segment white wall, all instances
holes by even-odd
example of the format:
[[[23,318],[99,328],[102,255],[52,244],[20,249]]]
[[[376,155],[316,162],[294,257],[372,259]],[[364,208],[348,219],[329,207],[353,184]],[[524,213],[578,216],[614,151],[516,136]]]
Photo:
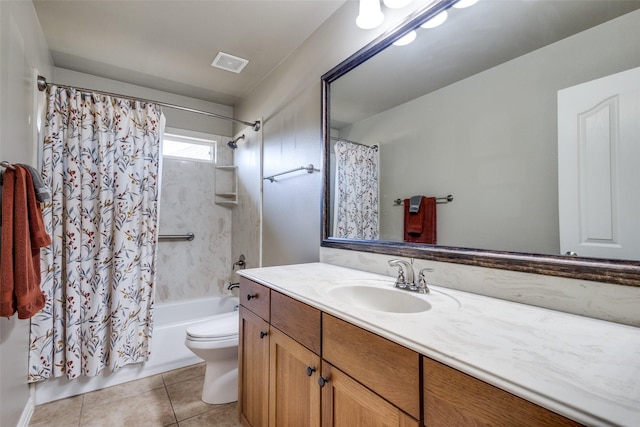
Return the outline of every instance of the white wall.
[[[635,44],[623,41],[640,39],[640,11],[636,11],[525,55],[357,123],[341,133],[341,137],[369,144],[379,143],[381,147],[380,183],[381,195],[381,240],[403,241],[403,209],[393,205],[393,200],[417,194],[441,196],[453,193],[455,202],[438,206],[438,243],[442,245],[536,253],[559,254],[557,156],[557,90],[635,67],[640,66],[640,52]]]
[[[41,73],[51,73],[52,62],[32,3],[25,1],[0,1],[0,159],[15,163],[36,164],[36,146],[35,126],[37,118],[34,113],[39,100],[35,86],[34,69],[38,69]],[[15,315],[11,318],[0,318],[0,425],[7,427],[26,424],[33,408],[27,383],[27,365],[29,324],[29,320],[18,320]]]
[[[322,75],[388,29],[398,24],[407,14],[431,1],[414,1],[410,7],[397,10],[385,10],[385,24],[376,30],[361,30],[355,24],[355,19],[358,14],[358,2],[348,1],[315,32],[279,67],[264,80],[236,109],[236,117],[244,119],[256,117],[264,117],[264,157],[263,162],[264,176],[311,164],[320,167],[322,147],[320,123],[321,111],[321,97],[320,80]],[[263,262],[265,266],[317,261],[320,239],[321,173],[308,174],[300,172],[284,176],[277,183],[263,182],[263,232],[262,236]]]
[[[265,174],[272,170],[271,163],[280,165],[289,154],[294,155],[306,150],[311,159],[320,155],[320,76],[374,38],[379,32],[358,30],[353,21],[357,13],[357,2],[347,2],[286,61],[265,80],[236,110],[237,117],[265,117]],[[416,260],[422,266],[430,266],[436,269],[433,276],[436,284],[460,288],[464,290],[594,317],[636,325],[640,325],[637,307],[640,302],[640,288],[614,285],[508,271]],[[320,210],[320,183],[310,179],[305,179],[288,193],[265,189],[264,206],[264,222],[279,221],[289,223],[264,235],[265,265],[301,262],[308,260],[288,253],[281,248],[290,245],[299,245],[302,239],[306,245],[317,247],[320,233],[319,223],[313,223],[311,218],[304,228],[300,219]],[[364,270],[387,273],[387,255],[321,248],[319,257],[322,261]],[[308,204],[291,206],[292,200],[302,200],[310,195]],[[291,208],[286,211],[276,208],[290,204]],[[268,260],[266,253],[273,248],[274,252]],[[600,46],[599,52],[611,46]],[[294,120],[299,117],[308,117],[304,120]],[[619,40],[623,44],[629,41]]]

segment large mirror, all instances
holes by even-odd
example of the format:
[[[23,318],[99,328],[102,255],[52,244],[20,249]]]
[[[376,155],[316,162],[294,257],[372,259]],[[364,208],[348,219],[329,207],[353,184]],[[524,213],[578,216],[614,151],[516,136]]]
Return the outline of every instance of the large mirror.
[[[367,251],[631,285],[640,283],[640,116],[640,1],[618,0],[481,0],[470,8],[454,9],[455,0],[434,1],[323,76],[323,128],[325,144],[325,190],[323,246]],[[434,229],[423,241],[406,232],[415,216],[408,214],[411,202],[424,211],[419,226]],[[418,34],[414,42],[403,47],[391,44],[412,30]],[[435,29],[421,26],[446,10],[447,20]],[[414,196],[423,196],[431,203],[424,208]]]

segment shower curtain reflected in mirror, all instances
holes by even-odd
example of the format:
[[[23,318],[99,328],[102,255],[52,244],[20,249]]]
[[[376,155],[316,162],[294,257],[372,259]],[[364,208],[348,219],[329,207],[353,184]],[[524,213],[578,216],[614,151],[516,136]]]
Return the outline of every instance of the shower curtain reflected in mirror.
[[[99,375],[105,367],[113,371],[125,365],[148,360],[152,323],[153,290],[155,280],[159,185],[160,142],[164,124],[162,113],[158,105],[95,94],[84,94],[73,89],[64,89],[51,86],[49,91],[43,154],[42,172],[44,181],[52,189],[53,199],[44,209],[44,220],[53,243],[42,255],[42,288],[48,298],[45,308],[32,319],[28,381],[35,382],[51,377],[65,376],[69,379]]]
[[[336,162],[334,228],[333,237],[372,240],[377,240],[379,236],[378,209],[378,152],[374,147],[357,144],[342,140],[338,140],[335,145]]]

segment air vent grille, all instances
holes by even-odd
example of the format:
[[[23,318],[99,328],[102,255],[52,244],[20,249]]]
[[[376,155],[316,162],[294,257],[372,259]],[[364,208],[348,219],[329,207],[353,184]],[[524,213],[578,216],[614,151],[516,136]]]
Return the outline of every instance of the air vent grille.
[[[223,52],[219,52],[213,61],[211,65],[217,68],[236,73],[240,73],[249,61],[245,59],[234,56]]]

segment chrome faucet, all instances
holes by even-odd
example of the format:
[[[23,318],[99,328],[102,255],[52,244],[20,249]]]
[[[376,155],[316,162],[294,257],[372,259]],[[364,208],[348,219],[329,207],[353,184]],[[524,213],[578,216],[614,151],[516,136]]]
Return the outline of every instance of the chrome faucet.
[[[397,259],[393,259],[388,262],[390,266],[398,266],[398,276],[394,286],[398,288],[404,289],[408,287],[415,287],[415,273],[411,264],[404,260]],[[405,271],[406,273],[406,279],[405,276]]]
[[[238,288],[239,288],[239,283],[229,283],[229,285],[227,287],[228,290],[232,290]]]

